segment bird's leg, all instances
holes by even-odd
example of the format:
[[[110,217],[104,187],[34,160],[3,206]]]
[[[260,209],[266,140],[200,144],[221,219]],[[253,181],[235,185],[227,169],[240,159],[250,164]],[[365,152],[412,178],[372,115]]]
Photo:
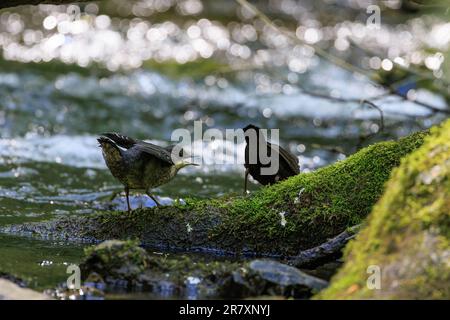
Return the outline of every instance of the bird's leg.
[[[131,213],[132,210],[131,209],[129,198],[129,187],[125,187],[126,198],[128,209],[128,213]]]
[[[154,196],[150,194],[149,190],[146,190],[146,194],[156,203],[156,206],[160,206],[162,205],[158,202]]]
[[[120,191],[116,190],[112,192],[110,199],[110,201],[113,201],[116,197],[118,195],[122,192]]]
[[[247,186],[249,171],[248,167],[245,171],[244,186],[244,195],[248,194],[247,193]]]

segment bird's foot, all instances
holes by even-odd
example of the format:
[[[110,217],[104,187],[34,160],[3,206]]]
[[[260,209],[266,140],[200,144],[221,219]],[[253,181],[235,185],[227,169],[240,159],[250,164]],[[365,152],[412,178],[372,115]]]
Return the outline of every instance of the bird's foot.
[[[160,203],[155,199],[153,199],[156,205],[156,207],[161,207],[162,206],[161,203]]]
[[[154,196],[147,192],[147,194],[155,203],[157,208],[158,207],[162,206],[156,199]]]
[[[113,191],[109,199],[109,201],[113,201],[119,194],[120,196],[121,191]]]

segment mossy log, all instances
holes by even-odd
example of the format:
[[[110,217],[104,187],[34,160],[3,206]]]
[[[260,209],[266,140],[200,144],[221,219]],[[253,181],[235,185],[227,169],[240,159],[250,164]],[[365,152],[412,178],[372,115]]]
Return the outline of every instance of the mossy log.
[[[143,245],[165,249],[196,250],[216,250],[220,253],[255,254],[260,256],[295,257],[299,251],[317,246],[352,226],[360,223],[367,215],[384,190],[384,185],[392,169],[400,163],[400,159],[421,145],[427,132],[419,132],[395,141],[382,142],[367,147],[344,160],[310,173],[303,173],[271,186],[264,187],[250,196],[243,197],[228,197],[206,200],[186,199],[186,204],[154,208],[139,209],[130,213],[122,212],[104,212],[82,217],[66,217],[53,221],[27,224],[2,228],[0,231],[20,233],[30,233],[42,236],[63,239],[98,241],[113,239],[139,239]]]
[[[450,119],[440,128],[433,128],[422,147],[403,159],[400,166],[394,170],[386,188],[386,192],[375,206],[367,221],[366,226],[345,249],[345,265],[332,280],[330,287],[319,294],[318,299],[369,299],[373,298],[390,299],[450,299],[450,123]],[[378,286],[375,278],[370,276],[375,275],[375,269],[368,271],[368,266],[376,266],[380,272]]]

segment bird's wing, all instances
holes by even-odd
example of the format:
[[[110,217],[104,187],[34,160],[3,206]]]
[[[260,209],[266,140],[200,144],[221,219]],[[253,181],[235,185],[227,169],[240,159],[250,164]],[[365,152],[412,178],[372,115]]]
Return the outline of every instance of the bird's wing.
[[[166,146],[166,148],[159,146],[146,142],[138,140],[136,143],[134,147],[138,149],[140,151],[155,157],[166,163],[170,165],[173,165],[174,163],[171,156],[171,151],[169,151]]]
[[[171,153],[174,150],[172,149],[178,145],[170,145],[163,148],[165,149],[169,152]],[[182,154],[179,156],[183,156],[184,150],[182,147],[180,153]]]
[[[136,140],[127,136],[118,133],[112,132],[108,132],[110,133],[103,133],[102,136],[104,136],[110,139],[119,146],[123,148],[128,149],[135,145],[136,144]]]
[[[184,159],[189,157],[189,155],[184,152],[186,151],[182,148],[181,147],[178,155],[175,155],[180,159]],[[173,150],[177,145],[171,145],[164,147],[168,152],[172,154]]]
[[[280,155],[282,159],[284,159],[292,171],[296,173],[296,174],[300,173],[300,171],[298,163],[298,158],[294,155],[280,146],[278,146],[278,150]],[[273,150],[272,145],[271,143],[268,143],[269,147]]]

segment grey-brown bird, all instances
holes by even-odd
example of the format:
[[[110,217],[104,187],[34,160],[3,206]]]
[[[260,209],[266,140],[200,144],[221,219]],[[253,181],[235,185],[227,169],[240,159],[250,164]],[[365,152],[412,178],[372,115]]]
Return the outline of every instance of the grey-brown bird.
[[[298,163],[298,158],[294,155],[280,146],[272,144],[266,141],[259,127],[251,124],[243,128],[246,142],[245,153],[245,172],[244,193],[247,193],[247,183],[249,174],[262,185],[269,185],[286,179],[291,176],[299,174],[300,170]],[[264,163],[261,161],[262,157],[267,155],[269,159],[278,155],[278,168],[276,172],[272,174],[264,174],[260,169],[270,167],[272,163]],[[251,157],[251,150],[255,155]],[[254,139],[250,139],[250,137],[254,137]]]
[[[174,145],[163,147],[139,140],[117,133],[102,133],[98,139],[105,162],[114,177],[120,181],[124,186],[127,200],[128,212],[132,212],[129,199],[129,191],[132,189],[144,190],[149,197],[159,206],[160,204],[150,192],[151,189],[167,183],[174,178],[179,170],[190,165],[198,165],[183,160],[182,148],[174,158],[171,153],[175,150]],[[174,162],[173,158],[180,160]]]

